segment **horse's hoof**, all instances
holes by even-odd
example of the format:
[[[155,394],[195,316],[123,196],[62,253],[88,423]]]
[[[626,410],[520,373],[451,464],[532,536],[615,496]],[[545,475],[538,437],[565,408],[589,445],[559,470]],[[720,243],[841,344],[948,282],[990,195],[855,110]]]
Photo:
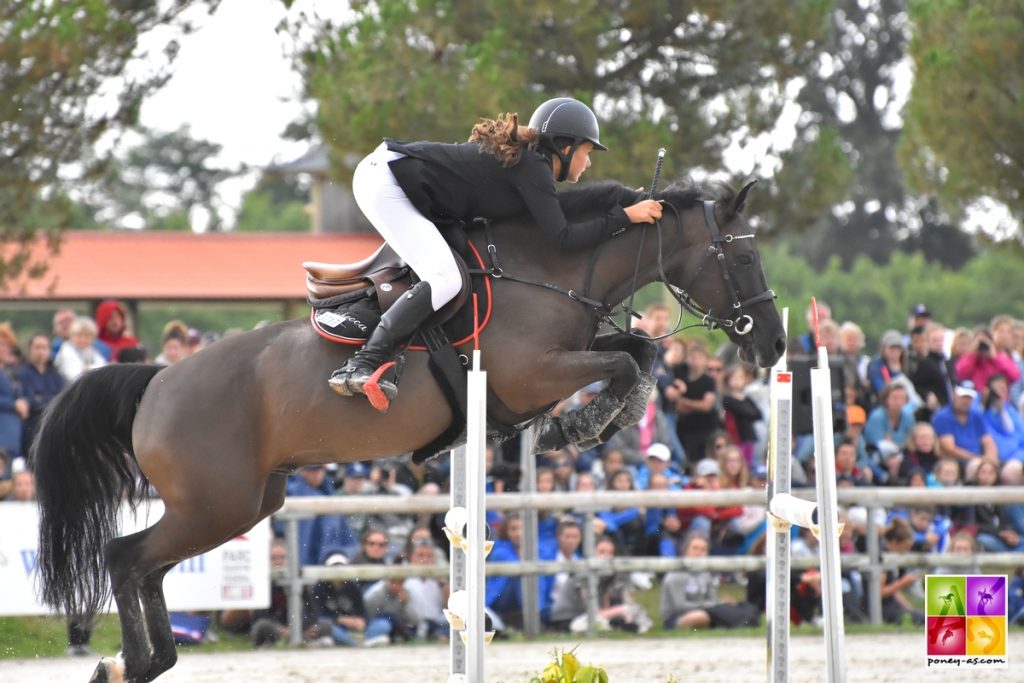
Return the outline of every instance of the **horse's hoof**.
[[[120,654],[116,657],[108,657],[102,658],[88,683],[124,683],[124,660]]]
[[[558,450],[568,445],[569,441],[565,436],[561,428],[561,420],[558,418],[546,417],[538,430],[532,449],[533,453],[540,453],[554,450]]]

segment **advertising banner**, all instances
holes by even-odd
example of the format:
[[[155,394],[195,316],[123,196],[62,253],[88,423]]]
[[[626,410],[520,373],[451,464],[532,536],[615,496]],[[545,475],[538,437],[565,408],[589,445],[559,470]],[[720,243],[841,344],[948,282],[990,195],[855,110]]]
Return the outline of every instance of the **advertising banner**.
[[[262,608],[269,606],[270,588],[269,559],[270,529],[268,520],[264,520],[250,531],[206,553],[182,562],[167,574],[163,584],[168,607],[171,611]],[[38,506],[34,503],[0,502],[0,616],[48,614],[52,611],[39,601],[36,565],[38,524]],[[126,508],[122,514],[121,536],[155,525],[163,513],[163,503],[158,500],[142,502],[135,517]]]

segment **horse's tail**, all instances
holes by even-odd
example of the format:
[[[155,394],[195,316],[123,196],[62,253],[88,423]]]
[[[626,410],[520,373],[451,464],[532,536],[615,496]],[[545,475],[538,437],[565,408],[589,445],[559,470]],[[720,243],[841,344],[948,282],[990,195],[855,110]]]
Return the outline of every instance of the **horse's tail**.
[[[40,508],[39,543],[37,561],[44,602],[70,615],[80,615],[88,621],[106,604],[110,590],[102,565],[103,549],[118,533],[121,501],[126,499],[134,510],[148,484],[136,467],[131,435],[138,404],[150,381],[163,368],[136,364],[116,364],[90,371],[73,382],[50,403],[43,416],[30,455],[37,481],[37,496]]]

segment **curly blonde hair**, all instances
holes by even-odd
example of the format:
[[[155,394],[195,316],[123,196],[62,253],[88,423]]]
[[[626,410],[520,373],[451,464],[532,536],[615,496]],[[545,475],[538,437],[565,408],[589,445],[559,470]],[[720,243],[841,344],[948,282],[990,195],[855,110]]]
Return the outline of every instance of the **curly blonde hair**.
[[[517,113],[505,113],[500,115],[495,119],[483,119],[473,127],[468,141],[477,143],[481,150],[494,155],[505,168],[513,167],[520,161],[523,150],[535,146],[538,140],[538,134],[536,130],[519,124]]]

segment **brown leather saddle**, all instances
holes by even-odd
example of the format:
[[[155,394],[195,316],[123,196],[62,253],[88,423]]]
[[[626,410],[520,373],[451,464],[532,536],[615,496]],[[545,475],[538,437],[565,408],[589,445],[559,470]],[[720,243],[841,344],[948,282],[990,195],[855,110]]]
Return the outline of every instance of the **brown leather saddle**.
[[[307,299],[313,308],[327,308],[353,301],[375,293],[381,313],[385,311],[406,291],[417,281],[412,270],[386,242],[366,259],[348,264],[335,264],[316,262],[304,262],[303,266],[306,271]],[[440,325],[454,315],[465,303],[471,289],[470,275],[465,261],[459,253],[453,249],[453,255],[460,272],[462,284],[459,294],[423,324],[424,328]]]

